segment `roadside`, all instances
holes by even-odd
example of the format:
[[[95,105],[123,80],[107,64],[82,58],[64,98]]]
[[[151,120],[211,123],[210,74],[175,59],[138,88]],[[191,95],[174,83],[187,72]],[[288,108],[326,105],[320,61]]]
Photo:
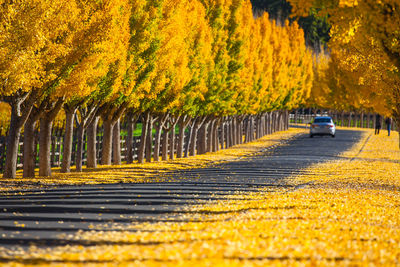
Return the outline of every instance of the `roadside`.
[[[13,257],[15,263],[36,263],[43,264],[55,262],[63,264],[128,264],[142,266],[181,266],[194,265],[198,266],[289,265],[398,265],[400,257],[400,216],[397,211],[400,204],[400,182],[397,176],[400,170],[397,132],[390,137],[382,135],[373,137],[370,130],[365,130],[362,140],[336,160],[311,166],[306,173],[292,177],[295,184],[310,184],[296,189],[282,189],[275,192],[261,192],[246,194],[244,199],[233,198],[196,206],[191,206],[185,222],[141,223],[123,226],[120,231],[97,231],[81,232],[73,236],[74,240],[81,241],[85,240],[99,244],[94,246],[73,245],[54,248],[50,250],[33,247],[28,253],[16,250],[11,254],[7,251],[0,249],[0,254],[4,262]]]
[[[249,143],[237,145],[227,149],[186,158],[140,164],[138,163],[119,165],[100,165],[95,169],[88,169],[84,167],[82,172],[60,173],[60,168],[52,168],[53,177],[22,178],[22,171],[17,172],[17,178],[13,179],[0,178],[0,191],[24,190],[34,188],[64,185],[104,184],[123,183],[146,183],[170,181],[171,177],[166,174],[172,171],[199,168],[228,161],[234,161],[283,144],[297,135],[305,132],[305,130],[300,128],[290,128],[289,130],[268,135]]]

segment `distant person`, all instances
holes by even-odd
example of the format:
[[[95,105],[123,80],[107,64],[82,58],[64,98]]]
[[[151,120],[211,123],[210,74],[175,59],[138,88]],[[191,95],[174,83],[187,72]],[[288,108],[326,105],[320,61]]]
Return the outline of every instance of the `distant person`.
[[[381,117],[378,113],[376,116],[375,123],[375,135],[379,134],[381,127]]]
[[[390,135],[392,120],[390,117],[387,117],[385,121],[387,127],[388,135],[389,137]]]

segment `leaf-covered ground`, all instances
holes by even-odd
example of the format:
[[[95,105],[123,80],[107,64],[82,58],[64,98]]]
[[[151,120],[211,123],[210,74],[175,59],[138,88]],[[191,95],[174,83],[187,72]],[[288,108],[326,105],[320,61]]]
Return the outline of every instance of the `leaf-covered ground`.
[[[230,148],[211,153],[208,153],[191,157],[158,162],[153,162],[142,164],[136,162],[132,164],[114,165],[100,165],[95,169],[90,169],[84,168],[82,172],[60,173],[60,168],[52,168],[53,173],[52,177],[22,178],[22,171],[18,171],[16,179],[10,179],[0,178],[0,190],[4,191],[24,189],[41,187],[42,186],[46,187],[56,185],[116,183],[122,183],[127,182],[131,183],[158,182],[167,181],[172,178],[163,175],[169,172],[177,170],[203,167],[210,164],[214,164],[225,161],[236,160],[243,157],[250,156],[269,147],[281,144],[282,142],[291,138],[300,133],[304,132],[304,129],[292,128],[287,131],[274,133],[274,134],[265,136],[255,141],[245,144],[237,145]],[[35,173],[38,174],[38,169]]]
[[[374,136],[370,130],[365,130],[361,141],[335,161],[314,165],[303,175],[294,177],[297,184],[309,182],[308,186],[289,191],[283,190],[276,192],[262,192],[246,195],[246,200],[229,199],[189,208],[194,211],[210,211],[209,216],[202,213],[191,215],[187,222],[177,223],[135,224],[124,228],[125,231],[101,232],[97,231],[83,232],[73,235],[74,240],[114,241],[113,245],[83,246],[67,246],[48,249],[33,247],[28,252],[17,249],[1,249],[0,254],[4,260],[15,258],[14,263],[67,264],[95,264],[153,266],[217,266],[312,265],[376,265],[395,266],[400,264],[400,196],[398,134],[394,132],[391,138],[383,135]]]

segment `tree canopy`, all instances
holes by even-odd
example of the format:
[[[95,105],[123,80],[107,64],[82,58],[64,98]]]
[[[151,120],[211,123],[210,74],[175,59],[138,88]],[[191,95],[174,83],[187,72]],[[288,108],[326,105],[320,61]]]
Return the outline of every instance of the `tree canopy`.
[[[109,135],[114,125],[126,110],[141,113],[183,115],[194,117],[204,116],[219,117],[234,115],[256,114],[281,109],[290,109],[304,103],[309,94],[313,79],[312,52],[306,47],[303,31],[296,22],[271,20],[267,13],[255,17],[250,0],[155,0],[124,1],[120,0],[80,1],[40,1],[32,0],[14,1],[2,0],[0,4],[0,91],[2,99],[9,103],[12,109],[8,142],[7,159],[15,165],[19,134],[33,109],[31,120],[39,120],[38,110],[45,110],[48,139],[53,121],[64,102],[70,108],[68,116],[70,123],[74,109],[78,107],[78,118],[82,122],[85,116],[98,110]],[[15,176],[15,166],[8,168],[7,176]],[[110,150],[111,142],[107,136],[106,148],[102,152]],[[46,125],[41,120],[40,127]]]
[[[295,12],[300,15],[308,12],[310,8],[317,8],[323,16],[329,13],[329,20],[332,25],[331,38],[329,44],[331,59],[330,69],[332,74],[328,82],[331,87],[333,97],[339,98],[346,104],[357,109],[370,109],[387,116],[392,116],[399,120],[400,116],[400,44],[399,40],[400,34],[398,29],[400,25],[400,2],[392,0],[377,1],[369,0],[360,1],[352,0],[334,1],[330,0],[320,1],[304,0],[298,1],[291,0]]]

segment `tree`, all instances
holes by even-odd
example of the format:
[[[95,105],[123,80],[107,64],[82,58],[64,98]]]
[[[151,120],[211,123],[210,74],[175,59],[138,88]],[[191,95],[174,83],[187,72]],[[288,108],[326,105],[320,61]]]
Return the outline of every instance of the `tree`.
[[[345,1],[318,1],[305,0],[301,1],[291,1],[296,13],[304,13],[312,6],[319,9],[327,8],[324,14],[328,13],[332,25],[330,45],[333,61],[342,78],[341,82],[353,99],[359,99],[361,104],[371,106],[374,110],[384,115],[395,117],[396,121],[400,121],[400,48],[398,28],[400,24],[400,3],[394,0],[374,1],[370,0],[362,1],[349,0]]]
[[[0,31],[0,67],[1,95],[5,101],[9,103],[12,108],[9,133],[7,139],[7,150],[5,171],[3,176],[9,178],[15,177],[18,144],[21,130],[29,116],[35,102],[45,94],[47,90],[53,88],[58,81],[57,77],[65,75],[70,69],[56,60],[72,53],[72,39],[69,31],[79,25],[79,12],[75,2],[71,1],[66,2],[60,1],[40,2],[25,0],[27,1],[4,1],[0,6],[0,18],[2,27]]]
[[[304,31],[304,35],[307,45],[316,51],[321,52],[321,47],[325,48],[330,38],[329,34],[330,26],[327,15],[322,16],[317,14],[318,13],[315,8],[311,8],[306,12],[293,15],[291,1],[283,0],[252,0],[254,13],[259,17],[264,11],[269,13],[269,17],[283,24],[285,20],[289,20],[291,23],[297,20],[299,25]]]

